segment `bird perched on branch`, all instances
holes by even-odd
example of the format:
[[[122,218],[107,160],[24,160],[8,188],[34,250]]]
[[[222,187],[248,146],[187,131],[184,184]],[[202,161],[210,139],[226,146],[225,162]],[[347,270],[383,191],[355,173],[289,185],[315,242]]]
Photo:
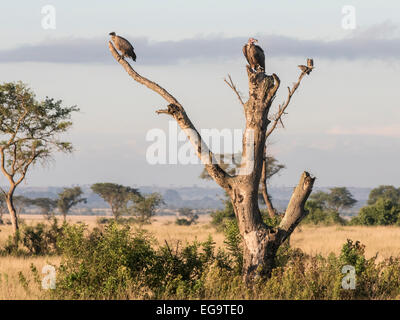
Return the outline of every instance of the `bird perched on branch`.
[[[132,58],[133,61],[136,61],[136,54],[135,54],[133,46],[131,45],[129,41],[122,37],[118,36],[117,36],[115,32],[114,32],[109,33],[109,34],[116,48],[120,53],[123,59],[124,59],[125,56]]]
[[[259,68],[260,69],[265,72],[265,55],[263,49],[259,46],[254,43],[258,43],[258,40],[252,38],[251,37],[243,48],[243,53],[249,64],[251,69],[255,70],[256,72]]]
[[[313,63],[313,59],[307,59],[307,66],[303,65],[298,65],[298,66],[302,72],[306,72],[308,76],[313,69],[314,68]]]

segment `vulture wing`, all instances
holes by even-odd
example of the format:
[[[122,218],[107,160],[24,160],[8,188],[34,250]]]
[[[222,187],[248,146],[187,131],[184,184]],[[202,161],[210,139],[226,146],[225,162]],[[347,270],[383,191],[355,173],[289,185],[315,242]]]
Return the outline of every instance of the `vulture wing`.
[[[243,46],[243,53],[248,63],[251,65],[248,54],[248,48],[247,44]]]
[[[264,52],[260,46],[259,48],[259,46],[252,44],[248,50],[249,52],[248,57],[249,55],[249,60],[250,66],[254,69],[258,68],[256,67],[261,67],[264,71],[265,69],[265,56]]]
[[[134,49],[130,42],[124,38],[120,36],[117,36],[116,39],[116,45],[118,50],[125,56],[131,57],[135,62],[136,60],[136,54],[134,53]]]
[[[263,50],[260,46],[256,45],[255,46],[255,58],[256,60],[258,65],[264,70],[265,70],[265,55]]]

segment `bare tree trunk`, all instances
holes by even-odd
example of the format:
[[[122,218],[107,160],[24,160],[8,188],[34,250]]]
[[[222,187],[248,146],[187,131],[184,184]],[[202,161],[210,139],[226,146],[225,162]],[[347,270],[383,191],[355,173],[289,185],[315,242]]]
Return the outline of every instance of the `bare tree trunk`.
[[[258,195],[264,160],[266,139],[276,127],[290,101],[291,97],[299,85],[306,72],[302,71],[297,83],[289,90],[287,102],[279,107],[278,115],[267,132],[267,128],[271,121],[267,118],[270,108],[280,84],[280,79],[274,73],[271,77],[261,71],[253,72],[248,65],[247,70],[249,82],[249,99],[245,104],[231,81],[230,86],[237,94],[244,109],[246,124],[243,140],[242,162],[241,167],[246,169],[238,172],[233,177],[223,170],[215,160],[215,158],[188,117],[182,105],[167,91],[156,83],[138,74],[118,53],[110,41],[109,48],[116,61],[121,64],[132,78],[160,95],[169,103],[166,109],[158,110],[157,113],[170,115],[175,119],[194,147],[198,156],[203,162],[208,173],[227,193],[231,199],[244,245],[244,252],[243,280],[249,284],[256,278],[260,276],[269,276],[274,266],[277,249],[290,235],[301,220],[305,215],[304,205],[312,190],[314,179],[307,172],[303,173],[297,186],[294,191],[282,221],[278,227],[267,226],[263,221],[258,205]]]
[[[15,209],[14,204],[12,198],[12,194],[11,196],[7,194],[6,199],[6,200],[8,211],[10,214],[11,223],[13,227],[14,234],[16,234],[19,229],[17,214],[17,212]]]
[[[11,221],[14,233],[16,235],[19,229],[19,225],[18,222],[17,213],[13,203],[13,195],[15,187],[11,187],[8,193],[6,194],[5,199],[10,216]]]
[[[233,199],[233,204],[236,216],[238,220],[240,232],[243,236],[244,248],[243,263],[244,267],[243,274],[243,280],[248,283],[258,276],[264,276],[269,277],[274,266],[274,262],[277,251],[279,247],[290,235],[298,224],[306,214],[304,209],[304,205],[312,189],[315,178],[313,178],[305,171],[301,177],[299,183],[295,189],[292,196],[283,219],[277,228],[272,228],[267,226],[262,222],[261,215],[258,208],[257,203],[254,199],[256,193],[248,188],[243,188],[234,192],[238,195]],[[243,199],[239,195],[244,195]],[[253,199],[250,197],[253,193]]]

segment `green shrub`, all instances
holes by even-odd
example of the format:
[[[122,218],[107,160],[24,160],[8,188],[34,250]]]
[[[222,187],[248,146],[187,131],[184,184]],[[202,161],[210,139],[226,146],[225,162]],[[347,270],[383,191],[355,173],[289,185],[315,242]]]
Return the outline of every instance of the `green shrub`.
[[[396,203],[389,199],[379,198],[374,204],[366,206],[360,209],[358,216],[352,222],[353,224],[358,223],[362,225],[387,225],[400,224],[400,205]]]
[[[63,232],[63,226],[59,226],[57,221],[54,217],[50,224],[43,223],[39,223],[33,226],[22,224],[20,229],[16,235],[9,236],[9,237],[4,247],[1,251],[2,255],[14,255],[18,256],[23,255],[50,255],[61,253],[57,244],[57,240]]]
[[[240,234],[239,228],[236,220],[228,220],[225,227],[224,234],[225,238],[224,243],[227,247],[227,250],[232,258],[233,262],[234,269],[236,274],[240,274],[242,270],[243,266],[243,251],[242,238]]]
[[[59,227],[55,218],[50,225],[40,223],[34,226],[24,226],[22,230],[22,235],[21,239],[23,244],[25,248],[27,248],[29,253],[33,255],[43,255],[58,254],[60,250],[57,244],[57,240],[62,233],[63,227]]]
[[[57,288],[54,293],[57,298],[88,299],[104,298],[108,299],[121,297],[129,286],[133,285],[135,280],[140,280],[141,273],[145,273],[153,261],[154,251],[151,247],[151,243],[143,232],[138,232],[132,235],[128,226],[120,227],[115,223],[111,223],[102,230],[96,228],[91,232],[87,234],[87,227],[83,225],[67,226],[63,235],[59,242],[63,260],[57,272]]]
[[[184,218],[177,218],[175,222],[175,224],[179,225],[188,226],[189,226],[193,223],[189,220]]]
[[[114,218],[98,217],[96,220],[97,224],[106,224],[110,223],[113,219]]]
[[[211,224],[216,227],[217,227],[218,230],[222,231],[225,227],[225,223],[228,221],[235,219],[235,215],[234,211],[233,206],[230,199],[228,197],[223,201],[224,203],[224,209],[220,210],[217,210],[211,213],[211,219],[212,217]]]
[[[177,214],[183,218],[177,218],[175,222],[178,225],[191,226],[189,225],[196,224],[199,217],[198,215],[193,212],[193,209],[189,208],[180,208]]]
[[[341,218],[338,212],[334,210],[330,209],[324,208],[322,204],[314,200],[310,200],[305,203],[305,208],[308,212],[307,216],[302,220],[302,224],[326,225],[333,225],[337,224],[344,225],[346,221],[342,218]]]
[[[389,258],[377,264],[376,257],[368,259],[364,255],[365,247],[357,241],[348,240],[343,246],[340,255],[331,254],[327,257],[308,255],[286,243],[279,248],[276,258],[275,265],[270,278],[257,280],[253,287],[248,288],[242,283],[241,270],[243,264],[242,243],[236,220],[226,223],[225,234],[226,251],[221,249],[217,250],[211,236],[204,242],[196,241],[184,244],[180,242],[157,245],[152,237],[144,231],[114,222],[91,231],[84,225],[64,225],[63,231],[58,237],[57,245],[62,255],[62,261],[57,270],[57,280],[56,289],[43,293],[57,299],[249,299],[395,299],[400,297],[400,258]],[[342,289],[342,281],[345,276],[341,269],[346,265],[354,266],[356,275],[356,290]],[[21,287],[28,287],[29,278],[21,273],[19,276]],[[40,279],[36,268],[31,267],[34,279]]]

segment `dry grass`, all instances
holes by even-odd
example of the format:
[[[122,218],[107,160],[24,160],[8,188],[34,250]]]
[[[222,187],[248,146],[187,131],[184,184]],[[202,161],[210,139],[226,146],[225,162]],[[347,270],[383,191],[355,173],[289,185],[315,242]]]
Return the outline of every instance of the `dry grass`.
[[[27,258],[17,257],[0,257],[0,300],[15,299],[23,300],[26,299],[38,299],[41,295],[40,289],[34,282],[33,275],[30,269],[32,263],[37,269],[40,276],[43,266],[48,264],[57,265],[61,262],[59,257],[31,257]],[[19,279],[19,272],[22,272],[23,274],[29,282],[29,291],[25,290]]]
[[[222,247],[223,245],[224,237],[222,233],[216,232],[215,228],[210,225],[210,216],[200,216],[198,224],[190,226],[179,226],[174,223],[176,217],[166,216],[158,217],[151,224],[144,227],[147,230],[153,235],[159,244],[162,244],[166,241],[175,245],[178,240],[182,243],[191,242],[196,240],[200,242],[206,241],[210,234],[216,244],[216,247]]]
[[[400,227],[390,226],[378,226],[374,227],[356,226],[303,226],[297,228],[291,238],[291,246],[300,248],[305,252],[312,255],[321,254],[325,256],[332,252],[338,255],[346,239],[359,240],[362,244],[366,245],[366,257],[369,258],[378,254],[378,261],[382,260],[391,256],[400,256]],[[145,228],[153,234],[160,244],[165,241],[172,242],[179,240],[183,242],[187,241],[190,242],[196,239],[199,241],[205,241],[210,234],[215,242],[217,247],[223,246],[224,237],[222,233],[215,232],[215,228],[209,225],[210,220],[209,216],[201,217],[199,224],[192,226],[178,226],[173,223],[174,217],[157,217],[153,223]]]
[[[337,226],[319,227],[304,226],[295,230],[291,238],[291,245],[300,248],[307,253],[312,254],[320,253],[325,256],[332,252],[338,254],[347,239],[357,240],[366,245],[366,257],[371,257],[378,253],[378,260],[394,256],[400,256],[400,227],[365,227],[357,226],[341,227]],[[40,275],[43,266],[47,264],[60,264],[60,257],[31,257],[27,258],[17,257],[0,257],[0,299],[37,299],[40,293],[37,286],[29,285],[30,293],[24,289],[19,280],[20,270],[32,282],[30,268],[31,262],[35,265]],[[179,226],[174,224],[175,217],[157,217],[153,223],[144,227],[154,236],[158,243],[162,244],[166,241],[173,246],[178,242],[206,241],[210,234],[218,247],[223,246],[224,239],[223,234],[216,232],[214,228],[209,225],[210,218],[206,216],[201,216],[198,224],[191,226]],[[97,217],[89,216],[71,216],[68,222],[75,223],[80,221],[88,224],[90,229],[95,226]],[[2,246],[12,231],[11,226],[0,226],[0,246]],[[41,216],[22,216],[27,224],[36,223],[43,220]]]
[[[311,254],[321,254],[325,256],[332,252],[338,254],[342,246],[346,241],[346,239],[358,240],[366,246],[365,254],[368,259],[378,253],[378,262],[391,256],[400,256],[400,227],[390,226],[378,226],[374,227],[358,226],[347,226],[343,227],[339,226],[319,227],[304,226],[296,229],[291,238],[291,245],[300,248],[305,252]]]

